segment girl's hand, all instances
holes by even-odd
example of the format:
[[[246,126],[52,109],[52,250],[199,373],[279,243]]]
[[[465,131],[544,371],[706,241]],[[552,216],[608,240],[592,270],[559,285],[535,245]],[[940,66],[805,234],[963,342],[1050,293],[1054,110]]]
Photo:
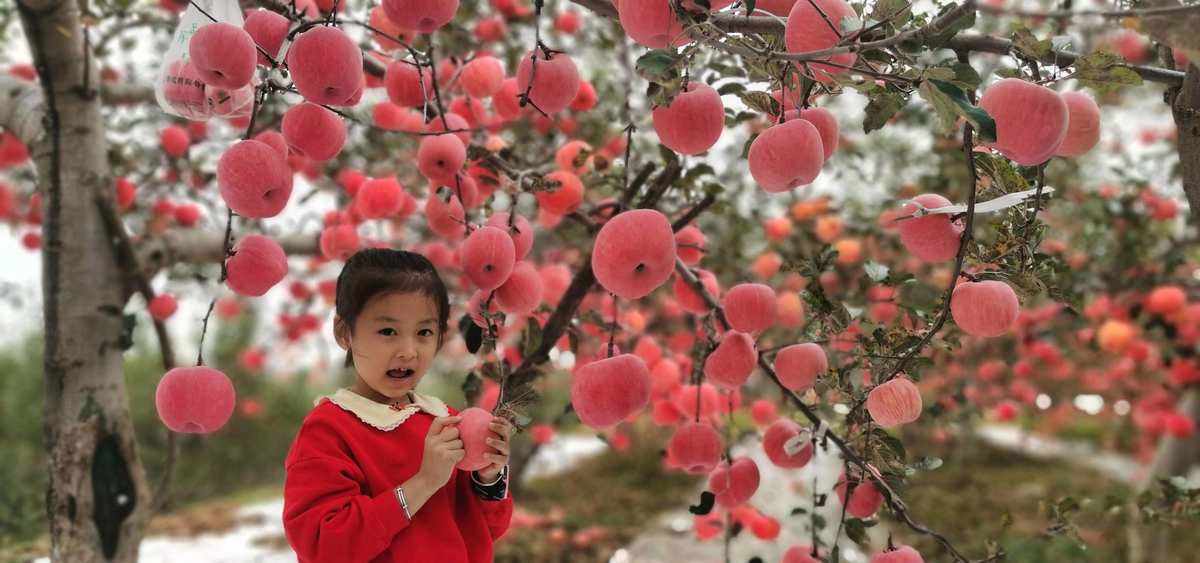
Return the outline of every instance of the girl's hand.
[[[421,464],[417,476],[422,478],[435,489],[442,487],[447,483],[455,468],[456,464],[464,458],[465,454],[463,443],[459,436],[459,430],[454,425],[463,420],[458,416],[435,418],[430,427],[426,437]]]
[[[489,465],[477,471],[480,480],[486,483],[494,482],[508,462],[510,453],[509,440],[511,429],[510,423],[504,417],[494,417],[489,427],[494,435],[486,440],[487,445],[491,446],[495,453],[484,453],[484,459],[489,461]]]

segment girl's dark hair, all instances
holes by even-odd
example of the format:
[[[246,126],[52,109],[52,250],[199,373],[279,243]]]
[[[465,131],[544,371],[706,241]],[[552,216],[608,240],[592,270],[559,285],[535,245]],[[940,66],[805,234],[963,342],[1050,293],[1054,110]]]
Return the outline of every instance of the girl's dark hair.
[[[385,294],[415,292],[423,294],[433,300],[438,312],[438,349],[442,344],[447,331],[450,307],[447,290],[436,269],[428,259],[419,253],[382,248],[369,248],[357,252],[348,259],[338,277],[336,285],[335,311],[345,324],[347,330],[352,332],[357,318],[371,299]],[[351,350],[347,350],[345,366],[350,367],[353,363]]]

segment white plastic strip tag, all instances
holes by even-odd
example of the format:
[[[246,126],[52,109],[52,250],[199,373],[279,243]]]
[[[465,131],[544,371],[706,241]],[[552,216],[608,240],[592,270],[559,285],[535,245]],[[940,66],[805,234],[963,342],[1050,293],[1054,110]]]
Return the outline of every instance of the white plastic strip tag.
[[[1037,189],[1031,189],[1007,194],[982,203],[975,203],[975,213],[991,213],[1018,205],[1037,194]],[[968,209],[967,204],[957,204],[935,208],[927,208],[913,200],[905,200],[900,205],[912,204],[918,209],[910,216],[901,217],[896,219],[898,221],[933,214],[956,214],[965,213]],[[1055,191],[1053,187],[1046,186],[1041,189],[1042,196],[1047,196]]]
[[[802,432],[787,440],[783,445],[784,453],[789,457],[795,456],[798,453],[809,443],[810,435],[808,432]]]
[[[802,451],[813,439],[813,432],[808,428],[803,428],[799,433],[788,440],[783,445],[783,449],[785,454],[790,457],[795,455]]]
[[[814,441],[820,441],[824,440],[826,434],[829,432],[830,428],[827,422],[822,418],[818,427],[814,434]]]

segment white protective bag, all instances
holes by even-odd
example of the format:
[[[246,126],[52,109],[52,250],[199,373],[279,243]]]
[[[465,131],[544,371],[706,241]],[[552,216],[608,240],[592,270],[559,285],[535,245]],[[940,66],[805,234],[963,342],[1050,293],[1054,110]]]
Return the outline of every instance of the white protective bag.
[[[233,91],[226,89],[207,86],[199,77],[189,62],[189,41],[199,28],[214,23],[209,14],[218,22],[225,22],[241,27],[244,21],[242,12],[237,0],[193,0],[181,17],[155,81],[155,93],[158,104],[166,113],[196,121],[206,121],[212,117],[236,118],[249,115],[253,107],[254,89],[257,79],[248,85]]]

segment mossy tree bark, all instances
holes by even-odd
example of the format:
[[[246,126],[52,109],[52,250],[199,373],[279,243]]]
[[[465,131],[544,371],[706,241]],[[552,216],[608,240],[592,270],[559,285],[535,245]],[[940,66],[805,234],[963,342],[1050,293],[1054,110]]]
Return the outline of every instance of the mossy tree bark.
[[[17,133],[29,147],[38,173],[38,188],[43,197],[44,439],[48,455],[49,484],[47,502],[52,561],[136,561],[148,511],[150,492],[136,446],[122,371],[122,313],[127,298],[123,276],[94,198],[112,185],[99,92],[98,70],[80,17],[81,3],[71,0],[16,0],[19,14],[39,75],[42,96],[35,112],[17,112],[14,119],[25,119]],[[40,115],[40,125],[28,116]]]

